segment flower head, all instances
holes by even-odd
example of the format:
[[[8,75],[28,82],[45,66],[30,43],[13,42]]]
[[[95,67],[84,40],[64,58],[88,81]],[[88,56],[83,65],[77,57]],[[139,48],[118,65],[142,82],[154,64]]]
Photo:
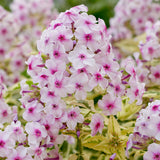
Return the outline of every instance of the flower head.
[[[98,102],[98,106],[102,109],[104,114],[107,115],[113,115],[117,114],[117,112],[121,111],[121,98],[119,97],[115,97],[108,94],[104,96],[103,96],[102,100],[99,100]]]
[[[144,154],[143,158],[145,159],[143,160],[152,160],[150,159],[155,160],[160,160],[160,145],[155,143],[153,143],[148,146],[148,151]]]
[[[67,123],[68,129],[73,130],[75,130],[75,128],[78,122],[79,123],[83,123],[84,119],[84,118],[82,114],[80,114],[80,109],[77,107],[73,108],[70,108],[68,111],[67,115],[68,119],[67,117]]]
[[[91,134],[92,136],[96,135],[97,132],[103,133],[102,132],[104,126],[103,122],[103,118],[102,115],[101,115],[97,113],[93,115],[92,114],[92,119],[90,125],[92,131]]]

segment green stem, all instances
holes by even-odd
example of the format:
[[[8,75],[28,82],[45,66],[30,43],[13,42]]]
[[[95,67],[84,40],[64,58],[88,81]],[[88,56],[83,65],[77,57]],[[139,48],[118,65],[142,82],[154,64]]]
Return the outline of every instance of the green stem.
[[[80,137],[79,139],[77,135],[77,145],[79,146],[77,146],[79,154],[79,156],[82,156],[82,148],[83,150],[81,138]]]
[[[78,155],[78,159],[76,160],[83,160],[82,154],[83,148],[82,144],[81,135],[80,137],[77,133],[77,147]],[[79,131],[81,132],[81,129],[82,127],[79,123],[76,131],[76,132]]]

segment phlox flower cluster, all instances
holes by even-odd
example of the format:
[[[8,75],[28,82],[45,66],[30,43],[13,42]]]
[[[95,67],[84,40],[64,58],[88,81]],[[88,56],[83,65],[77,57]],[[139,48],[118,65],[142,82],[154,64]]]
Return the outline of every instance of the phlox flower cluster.
[[[140,49],[142,56],[143,59],[147,61],[150,61],[156,58],[159,58],[160,57],[160,53],[158,51],[160,47],[159,41],[160,37],[160,21],[155,22],[157,23],[151,23],[149,22],[147,23],[145,28],[146,38],[145,42],[141,42],[140,45]]]
[[[10,27],[3,27],[0,33],[4,35],[5,40],[10,42],[8,48],[5,48],[5,44],[2,38],[0,38],[3,44],[0,50],[0,59],[3,70],[0,70],[0,158],[4,158],[8,160],[34,160],[63,159],[59,152],[59,147],[65,140],[69,143],[75,143],[75,138],[79,138],[84,126],[89,128],[91,136],[95,136],[98,133],[102,134],[104,126],[104,116],[115,115],[121,111],[122,97],[127,95],[130,99],[130,103],[135,102],[139,106],[142,102],[142,98],[144,91],[144,83],[140,83],[137,74],[137,70],[133,60],[129,58],[126,59],[120,64],[116,61],[110,41],[111,36],[108,32],[103,20],[87,14],[88,8],[83,5],[77,6],[59,14],[59,16],[48,25],[47,29],[43,31],[40,40],[37,41],[38,54],[30,56],[26,63],[28,67],[27,71],[32,79],[20,81],[21,91],[21,96],[20,100],[21,104],[21,108],[7,104],[3,98],[3,94],[7,88],[2,84],[10,85],[19,81],[21,72],[25,70],[24,62],[29,55],[28,52],[32,50],[36,40],[40,35],[43,27],[48,24],[50,18],[54,19],[51,12],[52,4],[51,0],[44,1],[38,0],[15,0],[11,5],[13,23],[9,21],[7,17],[11,13],[7,13],[4,9],[0,8],[0,21],[5,24],[12,26],[12,24],[18,24],[19,28],[16,28],[15,33],[13,38],[8,38],[10,31]],[[88,107],[89,112],[87,115],[90,118],[85,121],[86,116],[81,110],[84,104],[92,99],[93,103],[96,94],[99,96],[96,111]],[[68,132],[73,133],[75,137],[64,134]],[[7,63],[9,67],[9,70],[3,68]],[[114,159],[117,154],[113,154],[110,158]],[[13,76],[11,80],[8,74]],[[17,71],[14,75],[11,73]],[[39,15],[43,12],[43,16]],[[79,104],[83,104],[81,107]]]
[[[12,106],[12,108],[7,104],[6,103],[4,97],[3,99],[3,95],[6,90],[6,88],[4,84],[0,82],[0,156],[1,158],[8,157],[9,160],[12,159],[20,157],[23,159],[25,155],[24,154],[26,153],[21,152],[20,154],[19,150],[20,148],[25,150],[25,148],[21,146],[17,147],[17,149],[14,149],[16,141],[17,142],[22,143],[26,138],[26,134],[25,136],[22,126],[21,128],[21,123],[20,121],[16,121],[17,117],[17,108],[16,106]],[[8,123],[9,125],[6,126]],[[4,128],[5,126],[7,128]]]
[[[139,45],[140,51],[140,53],[134,53],[133,56],[137,66],[137,75],[140,82],[144,82],[147,86],[154,85],[159,85],[160,83],[160,76],[159,65],[160,67],[159,60],[160,55],[159,52],[160,46],[159,41],[160,23],[160,21],[155,22],[157,23],[149,23],[151,22],[146,23],[146,27],[145,32],[146,36],[145,41],[141,41]]]
[[[160,102],[159,100],[155,100],[154,102],[148,104],[148,106],[144,109],[141,110],[139,114],[139,116],[136,121],[135,128],[135,132],[139,132],[141,135],[145,135],[149,137],[153,137],[158,140],[160,140],[160,136],[159,127],[160,123],[159,118],[159,110]]]
[[[14,22],[12,14],[6,11],[1,7],[0,8],[0,24],[1,22],[0,29],[0,36],[1,34],[0,43],[0,80],[1,82],[7,84],[5,85],[9,85],[9,83],[6,68],[6,54],[11,48],[14,42],[16,36],[19,30],[19,29],[18,25]],[[11,27],[8,27],[9,26]]]
[[[0,11],[0,24],[1,22],[0,29],[0,80],[8,86],[10,86],[15,83],[20,81],[22,79],[22,75],[21,74],[26,68],[25,62],[29,56],[32,51],[36,51],[35,43],[37,39],[39,39],[42,31],[47,25],[50,20],[55,18],[57,16],[57,12],[55,11],[54,6],[52,0],[44,1],[38,0],[34,1],[30,0],[24,1],[26,0],[16,0],[12,2],[11,7],[11,12],[9,12],[5,11],[1,6]]]
[[[47,29],[42,34],[41,38],[37,43],[39,54],[30,56],[27,62],[28,68],[27,72],[32,78],[33,82],[25,80],[21,81],[21,98],[20,100],[22,104],[21,108],[24,110],[23,115],[23,119],[26,120],[25,130],[28,135],[27,140],[27,144],[32,148],[39,147],[39,149],[48,148],[54,149],[47,154],[50,157],[59,157],[58,150],[58,145],[63,143],[64,139],[71,143],[74,141],[73,137],[67,136],[63,134],[63,130],[67,130],[75,131],[77,135],[81,134],[78,127],[80,125],[85,125],[84,116],[81,112],[80,107],[76,104],[72,103],[72,100],[79,102],[87,100],[88,94],[96,92],[96,88],[102,90],[103,92],[102,98],[98,101],[98,105],[100,113],[93,114],[89,125],[91,129],[91,135],[93,136],[102,132],[104,126],[102,114],[106,116],[111,115],[116,115],[121,109],[121,96],[128,95],[131,103],[137,100],[137,104],[141,104],[144,90],[144,84],[139,82],[137,78],[133,62],[129,60],[122,64],[123,70],[114,57],[110,42],[110,37],[108,34],[104,21],[100,19],[96,20],[94,16],[87,14],[87,6],[82,5],[71,8],[65,12],[60,13],[56,20],[52,21]]]
[[[16,106],[13,106],[13,110],[9,107],[10,106],[6,104],[4,99],[3,96],[3,95],[6,90],[6,86],[2,83],[0,81],[0,128],[3,128],[3,124],[6,123],[11,123],[13,118],[14,118],[15,115],[16,117]]]
[[[160,55],[159,51],[160,47],[159,40],[160,24],[160,20],[155,23],[147,22],[145,28],[145,40],[139,42],[139,45],[140,53],[138,52],[133,53],[133,56],[128,56],[126,59],[131,59],[129,60],[135,61],[135,66],[136,74],[138,78],[141,83],[145,83],[147,87],[148,86],[159,85],[160,83],[160,73],[159,68],[160,66],[159,61]],[[115,50],[118,54],[120,53],[118,49],[116,48],[114,48],[114,52]],[[120,63],[123,63],[123,61],[127,61],[123,58],[121,60],[122,62]]]
[[[159,3],[153,3],[153,1],[151,0],[120,0],[115,7],[115,15],[114,17],[110,19],[110,25],[109,34],[110,32],[113,36],[113,40],[116,41],[121,39],[130,38],[134,36],[138,35],[144,32],[145,30],[145,23],[148,21],[155,23],[160,17],[160,7]]]
[[[41,33],[47,26],[51,20],[56,18],[57,14],[56,10],[55,10],[53,1],[51,0],[14,0],[10,6],[12,14],[13,12],[15,22],[20,26],[21,30],[21,34],[19,35],[18,35],[21,41],[27,41],[27,43],[33,44],[31,45],[35,44],[36,40],[40,38]]]
[[[127,146],[127,150],[131,148],[139,149],[143,149],[147,147],[148,147],[148,151],[144,154],[144,158],[145,160],[154,159],[159,159],[160,157],[158,156],[159,154],[159,144],[156,144],[156,141],[158,143],[160,139],[160,108],[159,110],[160,104],[160,100],[156,100],[153,102],[148,104],[148,106],[144,109],[141,110],[137,119],[135,125],[134,133],[129,136],[129,140]],[[151,158],[151,157],[155,157],[156,158]],[[154,141],[155,143],[153,143]],[[157,153],[157,157],[156,155]]]
[[[7,51],[11,48],[10,47],[12,44],[18,31],[18,27],[19,28],[15,23],[13,19],[13,15],[5,10],[1,7],[0,8],[0,24],[1,22],[0,29],[0,36],[1,34],[0,39],[0,60],[2,61],[1,57],[3,57],[6,52]],[[9,26],[11,27],[8,27]]]
[[[0,8],[0,24],[1,22],[0,29],[0,81],[6,84],[7,85],[9,85],[9,81],[8,79],[7,72],[8,72],[6,68],[7,58],[6,59],[7,54],[11,49],[14,43],[16,35],[17,35],[19,30],[19,26],[15,23],[14,19],[13,14],[10,13],[6,11],[1,7]]]
[[[27,120],[30,121],[25,125],[24,120],[22,123],[21,121],[22,119],[19,120],[20,115],[18,111],[17,106],[10,106],[6,103],[4,98],[3,97],[4,92],[5,94],[6,89],[5,85],[1,83],[0,84],[0,159],[15,160],[39,160],[41,159],[46,160],[50,157],[55,158],[62,159],[59,155],[57,146],[55,145],[61,141],[64,141],[64,136],[57,139],[56,135],[58,134],[55,129],[55,126],[52,126],[52,132],[54,132],[54,136],[51,136],[52,140],[47,137],[47,130],[49,130],[49,124],[47,127],[47,122],[51,119],[44,119],[43,122],[44,126],[39,124],[36,120],[39,118],[33,118],[32,116],[31,120]],[[24,119],[27,119],[31,117],[31,112],[34,117],[36,106],[40,110],[41,104],[35,104],[31,103],[32,106],[28,106],[28,110],[29,114],[25,112],[23,114]],[[53,143],[55,146],[53,151],[49,153],[45,150],[50,147],[53,147]],[[45,144],[42,143],[42,139],[43,140]],[[52,135],[53,134],[51,132],[50,135]],[[39,116],[38,113],[37,116]]]
[[[160,56],[159,52],[160,46],[159,41],[160,23],[160,21],[157,21],[157,22],[153,24],[151,23],[147,23],[146,28],[146,39],[145,43],[143,42],[140,43],[140,49],[142,56],[142,61],[143,59],[145,63],[142,66],[143,70],[147,70],[145,71],[149,73],[147,74],[142,74],[140,75],[144,77],[144,79],[147,79],[148,83],[151,82],[154,84],[160,84],[160,75],[159,68],[160,64],[158,63]],[[145,64],[146,62],[150,62],[148,61],[153,62],[146,65]],[[155,62],[156,61],[158,62]]]

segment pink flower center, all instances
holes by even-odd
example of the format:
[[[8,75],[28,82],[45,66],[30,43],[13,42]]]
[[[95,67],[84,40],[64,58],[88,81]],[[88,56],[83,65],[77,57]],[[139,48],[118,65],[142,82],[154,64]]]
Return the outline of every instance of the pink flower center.
[[[152,47],[149,47],[148,49],[148,53],[151,54],[153,54],[154,50]]]
[[[72,12],[68,11],[64,14],[68,15],[72,15]]]
[[[51,136],[50,135],[50,140],[51,142],[55,142],[56,138],[57,137]]]
[[[102,67],[106,70],[109,70],[110,68],[111,67],[107,64],[106,64]]]
[[[62,86],[62,82],[57,80],[56,82],[55,80],[55,87],[57,88],[61,88]]]
[[[118,92],[120,91],[120,86],[115,86],[115,91]]]
[[[55,58],[59,58],[60,56],[60,55],[59,51],[55,50],[53,53],[53,55]]]
[[[18,156],[13,159],[15,160],[23,160]]]
[[[48,91],[48,96],[54,97],[55,95],[53,91]]]
[[[146,127],[146,123],[145,122],[141,124],[143,125],[141,126]]]
[[[50,128],[50,127],[47,123],[45,126],[46,131],[47,130],[51,129]]]
[[[82,69],[78,69],[78,73],[82,73],[86,72],[86,69],[84,68],[80,68]]]
[[[33,113],[34,109],[33,107],[30,107],[28,110],[29,113]]]
[[[108,104],[106,107],[106,108],[111,109],[115,108],[114,107],[114,105],[112,104]]]
[[[17,128],[14,128],[14,132],[17,133],[19,132],[19,127],[15,127]]]
[[[5,28],[4,27],[1,31],[1,32],[3,35],[7,34],[7,29]]]
[[[149,17],[148,20],[152,22],[153,23],[154,23],[154,19],[151,17]]]
[[[37,36],[39,36],[40,38],[41,32],[42,31],[36,31]]]
[[[93,53],[97,54],[102,51],[99,49],[98,49]]]
[[[45,43],[46,46],[49,42],[49,38],[47,39],[46,39],[44,43]]]
[[[20,80],[19,79],[17,76],[14,80],[14,83],[16,83]]]
[[[145,78],[144,75],[140,75],[139,80],[140,78],[141,83],[142,81],[143,83]]]
[[[111,47],[112,46],[108,45],[107,52],[109,52],[110,54],[111,48]]]
[[[4,110],[2,113],[3,117],[6,117],[8,114],[7,110]]]
[[[29,70],[32,70],[32,61],[28,66]]]
[[[48,79],[48,76],[46,75],[41,75],[40,77],[46,80]]]
[[[157,129],[160,130],[160,123],[157,124]]]
[[[157,111],[159,106],[158,105],[154,105],[152,108],[152,110]]]
[[[4,77],[2,76],[0,76],[0,79],[3,84],[4,81]]]
[[[19,17],[21,21],[24,21],[26,17],[24,16],[26,15],[20,15],[20,17]]]
[[[84,87],[79,83],[74,84],[76,85],[76,89],[80,90]]]
[[[154,158],[155,160],[159,160],[160,158],[160,153],[156,153],[155,155],[154,153]]]
[[[21,10],[25,8],[24,7],[23,5],[19,5],[19,9]]]
[[[135,94],[135,96],[138,96],[139,94],[139,89],[136,89]]]
[[[65,38],[65,35],[59,35],[58,39],[61,41],[67,40]]]
[[[155,78],[160,78],[160,73],[158,72],[157,72],[154,74]]]
[[[90,25],[91,23],[91,22],[86,20],[85,23],[85,24]]]
[[[55,29],[56,27],[61,26],[61,23],[56,23],[58,24],[55,24],[53,28]]]
[[[144,21],[142,19],[138,19],[138,23],[142,23]]]
[[[23,65],[22,64],[21,61],[16,61],[16,65],[19,66]]]
[[[51,72],[52,76],[53,75],[58,71],[56,69],[52,69]]]
[[[38,156],[42,154],[42,150],[39,148],[38,149],[37,148],[35,152]]]
[[[159,39],[160,37],[160,31],[158,31],[157,33],[156,31],[156,35]]]
[[[0,49],[0,55],[4,55],[4,49]]]
[[[52,104],[52,109],[57,109],[58,107],[58,105],[56,104]]]
[[[5,146],[5,142],[2,140],[0,140],[0,148],[3,148]]]
[[[92,39],[92,35],[90,34],[85,34],[85,37],[86,41],[91,41]]]
[[[33,1],[32,6],[35,8],[37,8],[37,3],[34,3]]]
[[[79,57],[82,61],[83,60],[86,58],[86,55],[84,54],[80,54]]]
[[[101,74],[97,73],[96,72],[95,77],[97,81],[102,80],[102,78]]]
[[[136,12],[136,9],[131,9],[131,12],[134,13]]]
[[[77,117],[77,113],[75,111],[71,111],[68,115],[69,118],[73,119]]]
[[[133,67],[132,72],[134,75],[135,77],[136,73],[134,68]]]
[[[41,135],[41,131],[39,129],[35,129],[35,135],[38,137],[42,136]]]
[[[97,130],[98,130],[100,126],[100,122],[98,122],[95,127]]]

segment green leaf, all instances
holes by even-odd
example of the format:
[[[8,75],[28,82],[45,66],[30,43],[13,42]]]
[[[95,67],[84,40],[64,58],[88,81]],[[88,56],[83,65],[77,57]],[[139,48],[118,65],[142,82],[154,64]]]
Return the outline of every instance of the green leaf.
[[[20,83],[17,83],[13,85],[14,86],[9,87],[7,91],[5,92],[3,96],[7,104],[11,105],[11,106],[15,105],[19,106],[20,105],[19,98],[21,97],[20,92]]]
[[[78,156],[77,160],[84,160],[83,156]]]
[[[157,87],[155,90],[154,87],[152,87],[152,88],[144,93],[143,98],[149,98],[147,99],[153,98],[159,100],[160,100],[160,91],[157,90]]]
[[[14,0],[0,0],[0,5],[6,9],[6,10],[10,11],[10,7],[9,7],[11,2]]]
[[[85,147],[98,151],[103,152],[107,154],[110,154],[111,153],[110,146],[108,143],[108,141],[106,137],[100,135],[98,136],[90,137],[82,143],[83,147]]]
[[[137,150],[134,156],[134,160],[143,160],[143,157],[144,151],[139,150],[138,152]]]
[[[26,84],[27,84],[31,87],[33,85],[33,81],[31,79],[27,79],[29,80],[26,80]]]
[[[27,69],[25,69],[22,73],[21,71],[21,75],[25,77],[26,78],[30,78],[30,77],[27,72]]]
[[[109,119],[108,126],[108,135],[109,139],[112,139],[112,137],[117,137],[121,134],[120,127],[117,121],[113,115],[111,115]]]
[[[61,147],[60,146],[60,151],[64,152],[62,153],[65,154],[68,150],[68,145],[67,141],[64,141]]]
[[[78,156],[76,154],[72,154],[69,158],[68,160],[77,160]]]
[[[122,104],[122,110],[119,112],[118,112],[117,116],[120,121],[128,120],[132,118],[136,112],[137,113],[140,109],[141,111],[142,106],[140,105],[136,105],[136,102],[135,102],[131,104],[127,103],[129,102],[129,99],[125,99],[127,100],[123,103]]]
[[[99,135],[99,136],[88,137],[90,138],[87,137],[87,138],[83,140],[82,145],[82,146],[92,149],[98,150],[100,149],[96,148],[96,144],[97,145],[101,142],[106,140],[107,139],[103,136]]]
[[[140,52],[139,48],[138,45],[139,47],[139,42],[141,41],[145,42],[146,36],[147,35],[143,34],[134,38],[129,39],[125,39],[114,43],[113,46],[114,46],[120,49],[124,54],[126,56],[133,54],[135,52]]]
[[[132,39],[124,39],[126,40],[122,40],[113,44],[113,45],[121,50],[124,54],[126,56],[133,54],[135,52],[139,52],[140,51],[138,46],[139,44],[140,43]]]

